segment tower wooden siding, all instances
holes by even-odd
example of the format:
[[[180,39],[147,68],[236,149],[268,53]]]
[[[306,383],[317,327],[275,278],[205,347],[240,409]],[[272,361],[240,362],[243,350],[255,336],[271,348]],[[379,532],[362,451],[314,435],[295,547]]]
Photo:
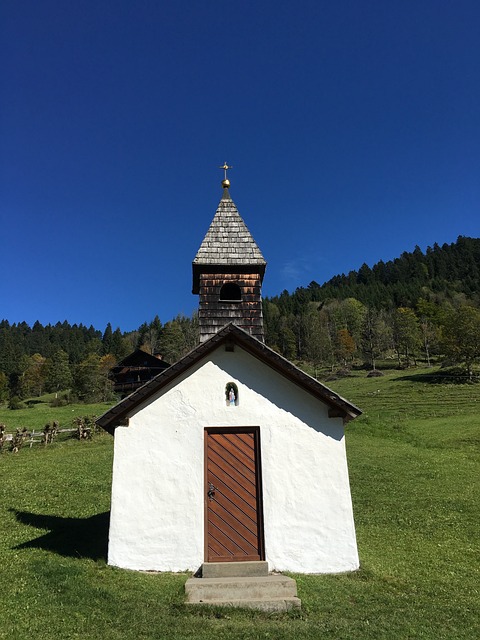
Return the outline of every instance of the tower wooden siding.
[[[262,304],[261,299],[261,279],[259,273],[247,273],[243,274],[235,273],[201,273],[200,278],[199,292],[200,296],[199,313],[200,341],[203,342],[218,332],[222,327],[231,322],[240,327],[253,336],[262,341],[264,340]],[[241,301],[227,301],[219,299],[222,286],[230,282],[239,286],[241,293]]]

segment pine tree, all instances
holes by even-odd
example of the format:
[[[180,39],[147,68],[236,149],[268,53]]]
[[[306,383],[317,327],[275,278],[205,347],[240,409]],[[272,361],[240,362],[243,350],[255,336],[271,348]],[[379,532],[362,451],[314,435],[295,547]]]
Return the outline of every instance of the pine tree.
[[[9,383],[8,378],[4,372],[0,371],[0,403],[1,403],[5,402],[8,398],[9,394]]]
[[[48,391],[55,392],[58,396],[58,391],[67,389],[71,387],[73,379],[70,367],[68,354],[62,350],[58,350],[52,357],[46,360],[45,365],[45,383]]]
[[[125,357],[130,351],[128,342],[123,337],[121,332],[119,328],[116,328],[112,335],[111,346],[111,350],[109,353],[114,356],[114,359],[118,361]]]
[[[105,354],[113,353],[113,335],[111,323],[109,322],[107,325],[102,338],[102,350],[101,348],[102,355],[107,355]]]

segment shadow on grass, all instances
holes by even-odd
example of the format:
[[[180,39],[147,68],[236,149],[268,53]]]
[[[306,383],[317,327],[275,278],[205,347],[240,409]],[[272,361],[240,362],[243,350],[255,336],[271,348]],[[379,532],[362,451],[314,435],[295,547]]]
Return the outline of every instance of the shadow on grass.
[[[395,380],[398,382],[407,381],[427,383],[428,384],[472,384],[480,382],[480,377],[476,374],[471,377],[463,370],[459,369],[446,369],[430,373],[423,373],[403,375]]]
[[[109,520],[110,516],[109,511],[87,518],[67,518],[51,515],[36,514],[11,509],[20,523],[49,531],[41,536],[16,546],[15,549],[37,548],[51,551],[63,556],[79,558],[88,558],[94,560],[107,560]]]

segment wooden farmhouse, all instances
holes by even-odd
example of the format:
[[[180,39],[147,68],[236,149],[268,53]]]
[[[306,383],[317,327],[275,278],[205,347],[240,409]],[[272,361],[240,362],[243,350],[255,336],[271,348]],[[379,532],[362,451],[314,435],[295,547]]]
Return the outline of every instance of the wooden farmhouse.
[[[114,391],[119,394],[121,398],[125,397],[140,387],[159,373],[170,366],[169,364],[162,360],[160,356],[148,354],[140,349],[136,349],[120,361],[110,371],[110,377],[114,384]]]
[[[361,414],[359,409],[264,345],[261,290],[266,263],[230,196],[228,179],[214,218],[193,262],[193,292],[199,294],[200,346],[129,395],[99,419],[98,424],[114,435],[114,461],[108,563],[133,570],[195,571],[212,563],[264,562],[270,571],[325,573],[354,570],[359,566],[348,474],[344,432],[345,423]]]

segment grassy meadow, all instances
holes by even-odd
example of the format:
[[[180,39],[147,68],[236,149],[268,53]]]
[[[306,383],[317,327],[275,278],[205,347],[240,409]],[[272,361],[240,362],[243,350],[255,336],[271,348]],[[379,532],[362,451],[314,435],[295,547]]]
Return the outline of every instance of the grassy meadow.
[[[50,394],[34,400],[28,407],[16,410],[11,410],[0,406],[0,422],[6,425],[7,432],[12,432],[19,428],[27,427],[29,431],[35,430],[35,432],[42,431],[46,423],[56,420],[59,422],[61,428],[68,428],[72,427],[72,422],[75,417],[89,415],[101,416],[110,407],[112,403],[101,403],[87,404],[79,403],[69,404],[65,406],[52,408],[50,402],[53,400],[54,394]]]
[[[301,613],[273,614],[237,610],[187,609],[183,602],[183,587],[187,574],[144,574],[107,567],[106,556],[113,438],[106,434],[96,435],[92,441],[63,440],[51,445],[23,449],[16,455],[5,452],[0,457],[1,492],[0,542],[0,639],[167,639],[304,639],[308,638],[469,640],[479,636],[480,622],[479,496],[480,385],[436,383],[427,370],[389,371],[383,378],[366,378],[364,373],[327,383],[365,411],[362,416],[347,426],[347,447],[361,568],[355,573],[329,576],[295,575],[303,605]],[[12,423],[14,411],[0,411],[0,421],[10,426],[33,426],[26,421],[35,409],[27,409],[17,425]],[[51,410],[41,419],[39,427],[53,419],[65,420],[71,406]],[[81,410],[80,415],[103,412],[103,408]]]

